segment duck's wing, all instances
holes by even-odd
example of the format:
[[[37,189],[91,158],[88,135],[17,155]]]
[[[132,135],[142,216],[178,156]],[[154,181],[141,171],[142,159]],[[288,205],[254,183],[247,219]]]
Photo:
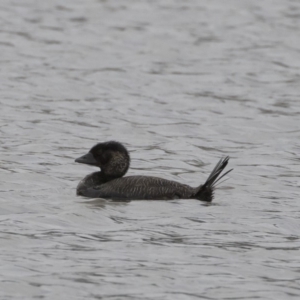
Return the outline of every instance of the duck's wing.
[[[95,198],[103,198],[119,200],[157,200],[180,199],[188,199],[194,194],[195,190],[187,185],[184,185],[177,182],[155,177],[141,176],[129,176],[127,177],[118,178],[101,185],[86,189],[82,194],[83,196]]]

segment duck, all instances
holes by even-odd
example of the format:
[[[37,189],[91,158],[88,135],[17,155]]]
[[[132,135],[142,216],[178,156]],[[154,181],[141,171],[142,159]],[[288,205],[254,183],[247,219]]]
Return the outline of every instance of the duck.
[[[211,202],[214,197],[214,192],[217,182],[230,172],[232,169],[220,176],[227,165],[229,160],[229,156],[220,159],[213,170],[208,177],[204,184],[194,187],[175,181],[169,180],[162,178],[150,176],[124,176],[128,171],[130,164],[130,156],[128,151],[124,145],[116,141],[109,141],[96,144],[84,155],[76,159],[75,162],[93,166],[100,168],[100,171],[89,174],[80,181],[76,189],[76,194],[90,198],[100,198],[116,200],[162,200],[185,199],[195,199],[207,202]]]

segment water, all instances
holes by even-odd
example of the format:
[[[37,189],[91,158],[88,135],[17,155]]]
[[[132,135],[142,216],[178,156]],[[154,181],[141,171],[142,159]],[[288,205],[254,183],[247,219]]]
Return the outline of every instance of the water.
[[[1,147],[0,200],[0,299],[262,299],[298,299],[300,295],[299,185],[300,113],[299,92],[300,66],[299,53],[300,2],[291,0],[235,1],[144,1],[130,0],[124,1],[68,0],[64,1],[2,0],[0,6],[0,47],[1,51],[0,88],[0,141]],[[98,199],[87,199],[75,196],[75,188],[81,178],[95,169],[74,163],[74,159],[83,154],[96,143],[113,139],[122,142],[130,149],[132,160],[130,175],[138,174],[159,176],[196,186],[204,181],[215,164],[223,155],[230,155],[231,178],[220,187],[211,206],[195,200],[183,201],[135,201],[127,203],[115,203]]]

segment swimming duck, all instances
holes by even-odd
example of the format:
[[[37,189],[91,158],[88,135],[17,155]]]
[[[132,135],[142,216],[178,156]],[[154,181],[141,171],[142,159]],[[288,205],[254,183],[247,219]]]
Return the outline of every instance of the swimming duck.
[[[208,202],[213,200],[215,184],[222,178],[232,170],[228,171],[220,177],[219,176],[228,163],[229,157],[222,158],[215,167],[204,184],[194,188],[178,182],[156,177],[146,176],[131,176],[123,177],[126,173],[130,164],[130,157],[128,151],[121,143],[114,141],[99,143],[92,147],[88,153],[76,159],[75,162],[81,163],[98,167],[102,170],[101,171],[90,174],[81,180],[77,187],[77,195],[80,195],[93,198],[104,198],[118,200],[159,200],[182,199],[196,199]]]

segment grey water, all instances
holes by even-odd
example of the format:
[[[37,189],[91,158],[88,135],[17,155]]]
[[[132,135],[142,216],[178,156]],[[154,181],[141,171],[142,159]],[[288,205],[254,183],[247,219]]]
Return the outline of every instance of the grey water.
[[[227,0],[146,1],[130,0],[68,0],[62,1],[2,0],[0,6],[0,299],[154,299],[299,299],[300,293],[300,54],[300,2],[295,0]],[[114,139],[124,143],[130,152],[132,159],[129,175],[153,175],[195,186],[202,184],[220,157],[230,155],[231,178],[218,187],[213,204],[192,200],[111,202],[107,200],[76,197],[75,188],[80,179],[96,169],[74,163],[74,159],[83,154],[96,143]]]

